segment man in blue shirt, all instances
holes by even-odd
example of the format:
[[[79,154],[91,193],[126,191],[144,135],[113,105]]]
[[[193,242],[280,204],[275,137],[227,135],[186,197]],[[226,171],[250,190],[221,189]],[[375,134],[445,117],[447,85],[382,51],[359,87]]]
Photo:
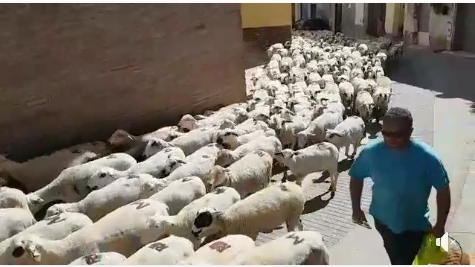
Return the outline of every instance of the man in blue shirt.
[[[436,152],[428,145],[418,140],[411,139],[413,121],[411,113],[407,109],[395,107],[389,110],[383,118],[382,134],[384,139],[374,141],[365,147],[353,164],[349,172],[350,178],[350,189],[353,213],[352,218],[355,223],[369,226],[360,204],[364,178],[369,177],[375,182],[372,189],[373,194],[369,212],[374,218],[375,227],[382,237],[386,251],[393,265],[411,265],[422,244],[425,234],[429,231],[437,237],[441,237],[445,232],[445,226],[450,207],[450,190],[447,172]],[[428,220],[429,216],[428,201],[432,186],[437,190],[437,220],[433,228]]]

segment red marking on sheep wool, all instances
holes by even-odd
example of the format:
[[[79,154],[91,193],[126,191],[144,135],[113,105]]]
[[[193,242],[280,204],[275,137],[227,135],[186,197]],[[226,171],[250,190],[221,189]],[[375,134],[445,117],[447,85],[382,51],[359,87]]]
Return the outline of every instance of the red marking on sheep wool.
[[[210,249],[218,251],[220,253],[232,247],[228,244],[222,241],[217,241],[215,242],[209,246]]]
[[[87,265],[91,265],[96,263],[100,261],[101,259],[101,255],[97,254],[90,254],[92,255],[85,256],[85,260],[87,264]]]

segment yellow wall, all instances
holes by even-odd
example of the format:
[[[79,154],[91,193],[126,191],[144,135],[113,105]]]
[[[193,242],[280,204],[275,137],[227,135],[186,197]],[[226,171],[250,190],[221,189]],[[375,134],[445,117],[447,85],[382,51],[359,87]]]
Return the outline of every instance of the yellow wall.
[[[386,33],[395,35],[398,33],[399,27],[403,25],[404,23],[404,12],[403,5],[399,3],[386,3],[386,12],[385,29]]]
[[[242,3],[241,6],[242,28],[247,28],[271,27],[276,26],[286,26],[292,24],[292,9],[290,3],[280,4],[264,4],[246,3]]]

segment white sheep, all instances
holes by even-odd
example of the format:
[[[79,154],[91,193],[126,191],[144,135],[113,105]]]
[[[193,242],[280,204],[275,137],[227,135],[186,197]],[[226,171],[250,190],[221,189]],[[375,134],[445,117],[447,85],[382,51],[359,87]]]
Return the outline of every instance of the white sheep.
[[[314,231],[301,231],[297,232],[292,232],[266,243],[249,250],[246,250],[239,254],[227,264],[240,265],[329,265],[329,252],[323,241],[322,235],[318,232]]]
[[[143,247],[124,261],[121,265],[175,265],[186,259],[194,253],[194,247],[192,242],[185,238],[177,236],[172,235],[168,237],[152,243],[150,243]]]
[[[248,119],[242,123],[237,125],[233,128],[233,131],[239,135],[242,135],[251,133],[258,130],[266,130],[268,129],[268,125],[263,121],[255,119]]]
[[[173,146],[178,147],[182,149],[186,156],[190,155],[202,147],[207,145],[216,141],[216,137],[219,132],[219,129],[211,128],[201,128],[188,132],[188,133],[173,140],[169,144]]]
[[[281,142],[283,148],[294,148],[297,142],[297,137],[298,133],[306,129],[308,125],[302,117],[298,116],[293,116],[290,120],[286,119],[279,120],[280,124],[277,126],[279,130],[277,131],[279,132],[278,136]]]
[[[247,154],[253,151],[261,150],[268,153],[272,155],[282,150],[282,145],[280,141],[277,137],[271,136],[263,136],[242,145],[238,147],[234,150],[230,150],[224,149],[219,152],[214,165],[219,165],[225,167],[233,163],[243,157]]]
[[[354,158],[356,154],[357,150],[361,143],[361,141],[365,136],[365,124],[362,118],[355,116],[349,116],[344,121],[339,124],[332,130],[328,130],[327,133],[326,140],[331,143],[335,145],[338,149],[344,146],[345,148],[345,155],[349,158]],[[350,156],[349,151],[350,145],[353,145],[353,152]]]
[[[309,123],[309,126],[304,130],[297,134],[297,144],[299,148],[303,148],[306,146],[314,144],[320,142],[324,141],[325,136],[327,129],[334,129],[337,125],[343,121],[342,114],[334,112],[325,112]]]
[[[358,92],[355,99],[355,109],[357,113],[365,122],[369,122],[373,113],[373,111],[375,106],[374,101],[370,93],[366,91],[362,91]]]
[[[377,72],[376,75],[376,82],[378,85],[378,86],[386,88],[390,88],[392,87],[392,83],[390,79],[380,72]]]
[[[202,147],[193,153],[185,157],[185,162],[191,162],[197,160],[201,160],[204,154],[205,155],[212,157],[217,157],[218,152],[223,148],[217,143],[211,143],[207,145]],[[218,136],[218,140],[219,142],[219,138]]]
[[[330,112],[337,113],[341,114],[343,116],[345,113],[345,109],[346,109],[342,102],[338,101],[330,100],[331,101],[327,101],[323,104],[324,110],[323,108],[324,113]]]
[[[75,202],[80,200],[86,196],[89,192],[86,188],[86,184],[91,175],[101,168],[104,167],[110,167],[120,171],[126,170],[138,162],[131,156],[124,153],[116,153],[105,157],[94,160],[84,164],[68,168],[62,171],[55,180],[44,187],[27,195],[29,207],[33,215],[45,205],[53,201],[58,200],[66,202]]]
[[[167,176],[174,170],[181,165],[185,164],[185,155],[182,149],[175,147],[167,147],[160,151],[149,157],[145,160],[134,165],[123,173],[136,174],[146,173],[158,178],[162,178]],[[153,139],[151,142],[153,143]]]
[[[68,264],[69,265],[117,265],[122,263],[126,258],[125,256],[119,253],[115,252],[101,252],[99,253],[95,253],[81,257]]]
[[[254,240],[248,236],[236,234],[234,235],[228,235],[205,245],[200,248],[194,253],[184,261],[179,264],[184,265],[226,265],[230,262],[238,255],[248,250],[254,249],[255,245]]]
[[[151,157],[160,151],[161,151],[167,148],[170,148],[171,146],[168,142],[162,139],[158,138],[150,137],[146,143],[146,144],[143,150],[143,155],[146,159]]]
[[[214,165],[217,158],[209,155],[203,155],[199,158],[197,157],[192,160],[194,161],[189,161],[185,164],[179,167],[168,176],[166,178],[162,179],[164,183],[169,183],[183,178],[192,176],[196,176],[202,179],[209,173]]]
[[[65,265],[82,256],[100,252],[101,251],[114,251],[120,253],[125,256],[129,256],[133,254],[145,244],[140,242],[140,235],[145,230],[147,218],[149,218],[153,215],[166,215],[168,208],[165,204],[157,201],[147,199],[143,199],[121,207],[108,214],[100,220],[73,233],[61,240],[48,240],[35,235],[28,235],[17,238],[17,242],[15,250],[22,250],[28,253],[21,253],[18,258],[23,264]]]
[[[178,127],[176,126],[166,126],[152,132],[142,135],[141,139],[145,141],[149,141],[149,140],[157,138],[161,139],[165,141],[170,141],[184,134],[184,133],[178,131]]]
[[[209,127],[220,126],[225,120],[229,120],[236,123],[239,123],[247,119],[248,115],[246,111],[240,108],[232,108],[231,110],[219,111],[215,113],[208,117],[205,117],[200,120],[198,120],[194,117],[189,114],[184,115],[180,120],[177,125],[178,125],[179,129],[186,131],[191,131],[203,127]]]
[[[283,72],[289,72],[292,67],[294,66],[293,61],[291,57],[285,56],[284,58],[283,56],[279,63],[280,71]]]
[[[204,183],[199,177],[191,177],[186,177],[175,181],[171,183],[166,187],[153,194],[148,198],[154,200],[159,201],[165,204],[170,208],[168,214],[172,216],[177,214],[187,205],[193,201],[205,195],[206,193],[206,189]],[[147,194],[157,190],[148,190]]]
[[[233,150],[242,145],[262,136],[275,136],[275,132],[271,129],[262,130],[258,130],[247,134],[240,135],[233,129],[225,130],[219,134],[217,140],[217,144],[221,145],[225,149]],[[217,153],[214,155],[217,156]]]
[[[294,231],[296,227],[302,231],[302,226],[300,221],[300,217],[304,209],[304,205],[306,200],[303,190],[299,185],[291,182],[284,183],[271,185],[237,202],[224,211],[220,211],[207,207],[199,211],[195,216],[192,228],[192,234],[201,238],[217,233],[222,233],[223,236],[235,234],[239,234],[246,235],[255,240],[260,232],[269,233],[285,222],[289,232]]]
[[[167,176],[175,170],[186,163],[184,160],[185,156],[183,152],[180,148],[172,147],[168,147],[156,153],[145,161],[138,163],[125,171],[119,171],[109,167],[103,167],[92,174],[88,180],[86,187],[87,191],[97,190],[102,188],[120,178],[134,177],[146,174],[159,178],[162,178]]]
[[[11,208],[20,208],[29,210],[27,197],[26,196],[21,190],[13,188],[5,187],[0,187],[0,209]]]
[[[195,200],[186,206],[175,216],[169,216],[157,214],[150,218],[147,223],[150,230],[144,231],[141,242],[146,243],[161,239],[164,235],[177,235],[189,239],[194,244],[195,248],[198,248],[201,240],[192,234],[192,225],[198,211],[205,207],[209,207],[221,211],[225,210],[235,203],[240,200],[240,195],[235,189],[228,187],[220,187],[202,197]]]
[[[54,204],[46,211],[46,216],[49,216],[65,212],[78,212],[87,215],[91,220],[95,222],[102,218],[106,215],[118,208],[140,199],[145,183],[156,179],[149,175],[145,174],[141,174],[137,176],[128,178],[120,178],[112,182],[106,186],[92,192],[79,202]]]
[[[367,91],[369,90],[369,86],[368,82],[364,79],[359,77],[357,77],[351,80],[351,84],[352,84],[354,88],[354,92],[356,95],[360,91],[366,90]]]
[[[286,149],[276,155],[275,158],[280,164],[286,166],[296,178],[297,184],[301,184],[302,180],[310,173],[325,171],[329,172],[331,179],[330,189],[332,193],[336,192],[336,188],[338,176],[338,163],[339,153],[338,149],[334,144],[327,142],[321,142],[296,151],[290,149]]]
[[[352,103],[354,98],[354,88],[352,84],[346,81],[339,83],[340,94],[342,99],[342,103],[347,107],[352,107]]]
[[[378,87],[380,86],[376,87],[374,92],[372,96],[373,97],[374,105],[373,114],[377,122],[387,111],[389,106],[390,99],[393,94],[391,91],[391,88],[385,87]]]
[[[64,238],[70,234],[81,229],[86,226],[92,225],[93,223],[86,215],[78,213],[67,213],[59,214],[40,221],[17,234],[5,240],[0,243],[0,265],[18,265],[17,258],[21,251],[21,247],[17,253],[12,252],[17,248],[16,244],[19,244],[19,240],[22,236],[26,236],[32,234],[51,240],[59,240]]]
[[[0,209],[0,223],[1,227],[0,232],[0,242],[26,229],[36,223],[36,220],[28,209],[18,208],[6,208],[4,209]]]
[[[267,153],[262,151],[254,151],[249,153],[226,168],[224,168],[218,165],[213,168],[205,181],[206,189],[208,192],[219,186],[228,186],[237,190],[242,198],[244,198],[251,194],[256,192],[266,187],[269,183],[272,175],[273,157]]]

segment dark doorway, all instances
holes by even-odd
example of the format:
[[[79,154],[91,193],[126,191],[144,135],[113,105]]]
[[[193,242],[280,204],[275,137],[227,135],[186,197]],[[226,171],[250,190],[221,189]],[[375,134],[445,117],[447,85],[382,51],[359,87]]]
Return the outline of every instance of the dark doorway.
[[[341,32],[342,16],[342,4],[335,4],[335,14],[334,31],[337,32]]]
[[[383,23],[385,22],[386,4],[384,3],[368,3],[368,16],[367,33],[368,35],[377,37],[378,35],[378,24]]]

